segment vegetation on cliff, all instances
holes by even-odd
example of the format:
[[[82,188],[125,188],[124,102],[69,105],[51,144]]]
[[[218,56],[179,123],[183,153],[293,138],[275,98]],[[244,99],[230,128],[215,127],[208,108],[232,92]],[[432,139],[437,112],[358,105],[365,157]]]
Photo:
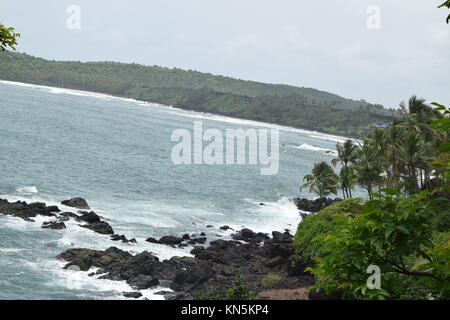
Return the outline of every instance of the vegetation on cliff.
[[[124,97],[175,106],[179,108],[271,123],[344,135],[359,136],[369,131],[375,125],[393,121],[398,115],[397,111],[384,109],[381,105],[373,105],[363,101],[355,101],[314,89],[246,81],[194,71],[157,67],[109,62],[74,62],[50,61],[18,53],[0,52],[0,79],[98,92]]]
[[[314,274],[316,281],[315,289],[321,289],[328,293],[338,292],[348,299],[450,299],[450,184],[450,109],[436,103],[434,109],[422,100],[412,96],[407,107],[403,106],[403,118],[382,129],[376,129],[358,145],[350,140],[343,145],[338,145],[339,156],[333,163],[342,163],[340,178],[350,172],[352,184],[344,187],[344,196],[351,198],[351,190],[355,184],[364,187],[369,192],[369,200],[362,207],[348,202],[356,199],[350,199],[321,211],[315,216],[308,217],[299,226],[294,243],[298,259],[314,266],[308,270]],[[370,266],[378,267],[382,274],[380,287],[369,289],[367,284],[368,276],[367,271]]]

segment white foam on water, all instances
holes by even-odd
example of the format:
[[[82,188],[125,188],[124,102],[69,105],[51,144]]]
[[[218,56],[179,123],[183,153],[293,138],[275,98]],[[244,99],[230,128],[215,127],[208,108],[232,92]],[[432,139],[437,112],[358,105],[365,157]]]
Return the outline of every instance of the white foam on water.
[[[94,273],[99,269],[93,268],[87,271],[72,270],[71,268],[63,269],[67,262],[54,259],[51,260],[41,261],[34,263],[27,263],[32,268],[39,269],[39,270],[43,269],[53,274],[52,278],[55,279],[48,285],[70,290],[76,295],[81,298],[85,297],[90,298],[94,296],[99,299],[127,299],[123,296],[123,292],[128,292],[135,291],[124,281],[113,281],[106,279],[99,279],[100,275],[89,276],[89,274]]]
[[[67,94],[105,99],[116,99],[137,104],[141,106],[158,106],[160,111],[174,114],[178,116],[196,118],[200,119],[224,122],[240,125],[261,127],[277,129],[284,131],[297,133],[303,135],[307,135],[314,138],[344,143],[348,138],[341,136],[326,134],[316,131],[302,129],[252,120],[242,119],[224,116],[181,109],[176,107],[143,101],[130,98],[126,98],[114,96],[107,94],[56,87],[37,85],[25,83],[0,80],[0,83],[25,87],[42,90],[52,93],[59,94]]]
[[[310,145],[305,143],[299,146],[291,146],[289,145],[287,146],[292,148],[310,151],[323,152],[324,152],[329,155],[334,156],[338,155],[337,154],[337,151],[331,150],[332,149],[323,148],[316,146]]]
[[[27,249],[23,248],[0,248],[0,253],[15,253],[23,251],[27,251]]]
[[[309,135],[309,137],[317,139],[331,141],[340,143],[344,143],[345,141],[349,139],[350,138],[348,138],[337,136],[327,134],[319,133],[315,133],[317,134]]]
[[[287,197],[283,197],[275,202],[263,202],[250,199],[242,199],[254,205],[249,209],[244,209],[249,212],[247,213],[244,220],[238,221],[242,223],[227,224],[235,230],[239,230],[243,227],[249,228],[257,232],[271,233],[273,231],[278,231],[282,232],[286,229],[294,234],[301,219],[300,212],[294,203]]]
[[[39,192],[36,186],[24,186],[16,188],[16,192],[23,194],[37,194]]]

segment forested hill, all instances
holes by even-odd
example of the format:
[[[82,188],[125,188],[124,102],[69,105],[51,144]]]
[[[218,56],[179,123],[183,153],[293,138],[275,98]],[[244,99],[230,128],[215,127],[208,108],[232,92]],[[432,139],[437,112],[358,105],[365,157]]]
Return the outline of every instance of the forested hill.
[[[180,108],[266,122],[331,133],[358,136],[368,131],[373,125],[391,121],[395,113],[378,105],[343,98],[333,94],[313,89],[246,81],[193,71],[110,62],[95,62],[49,61],[22,53],[0,52],[0,79],[105,93],[118,96],[176,106]]]

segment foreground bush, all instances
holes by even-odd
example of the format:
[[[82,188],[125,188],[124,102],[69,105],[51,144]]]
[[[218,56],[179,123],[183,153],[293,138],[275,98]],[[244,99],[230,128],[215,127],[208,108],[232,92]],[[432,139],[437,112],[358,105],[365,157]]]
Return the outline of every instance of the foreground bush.
[[[297,230],[294,241],[294,248],[297,256],[296,258],[305,264],[312,266],[315,259],[325,256],[327,252],[327,249],[323,240],[317,238],[323,236],[325,236],[336,231],[336,226],[337,222],[334,218],[337,214],[345,216],[355,215],[363,208],[362,199],[358,198],[348,199],[326,208],[314,215],[309,216],[300,223]]]
[[[433,234],[431,221],[437,214],[436,208],[442,208],[443,201],[448,203],[448,199],[430,199],[430,192],[424,192],[409,198],[401,196],[392,190],[388,189],[382,194],[374,194],[378,199],[367,202],[361,214],[349,217],[335,216],[336,224],[340,224],[338,230],[322,237],[324,244],[323,250],[329,253],[321,259],[315,269],[308,268],[316,277],[317,284],[316,289],[323,289],[327,292],[340,291],[347,298],[374,299],[382,299],[387,298],[396,299],[404,297],[411,293],[410,288],[415,284],[428,292],[419,293],[421,297],[427,297],[431,299],[444,299],[449,296],[450,288],[450,264],[449,239],[448,234]],[[367,268],[372,265],[377,265],[381,270],[381,288],[369,290],[367,284],[368,275]]]

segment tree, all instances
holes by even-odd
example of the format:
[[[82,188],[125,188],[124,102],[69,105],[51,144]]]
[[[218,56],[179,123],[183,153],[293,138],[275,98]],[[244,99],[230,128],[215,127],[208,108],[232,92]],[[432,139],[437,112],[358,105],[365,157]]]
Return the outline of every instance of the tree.
[[[15,50],[15,45],[17,45],[17,39],[21,36],[20,33],[15,33],[14,28],[10,27],[7,27],[0,23],[0,51],[6,51],[8,47],[12,49],[13,50]]]
[[[356,176],[354,172],[353,167],[342,167],[340,172],[339,175],[339,181],[342,191],[343,191],[344,199],[348,199],[352,198],[352,190],[355,184],[356,180]]]
[[[378,160],[378,154],[376,150],[370,146],[369,140],[367,138],[365,142],[359,153],[358,160],[354,167],[357,178],[358,184],[367,190],[370,199],[372,199],[372,193],[375,187],[381,185],[382,175],[382,168]]]
[[[315,164],[311,174],[304,176],[304,180],[307,182],[301,186],[300,191],[305,187],[309,187],[309,191],[317,194],[321,198],[325,197],[331,194],[337,194],[338,182],[338,177],[333,170],[332,167],[325,162],[315,163]]]
[[[439,8],[446,7],[450,9],[450,0],[449,0],[445,2],[438,7]],[[447,24],[450,22],[450,14],[448,15],[446,20]]]
[[[349,216],[341,214],[335,216],[336,221],[340,226],[337,231],[318,239],[327,242],[325,250],[329,253],[320,260],[316,268],[307,270],[314,272],[317,282],[316,289],[324,289],[329,293],[335,290],[342,292],[347,298],[378,299],[391,298],[396,299],[406,287],[402,281],[406,278],[422,278],[429,283],[438,298],[448,299],[450,291],[450,282],[449,271],[450,264],[448,248],[436,248],[431,241],[433,234],[430,223],[431,219],[439,209],[442,200],[438,199],[430,200],[430,192],[425,191],[410,198],[399,195],[393,190],[386,189],[383,193],[376,195],[380,200],[372,200],[366,203],[364,209],[357,215]],[[383,275],[383,283],[380,289],[368,290],[367,283],[367,268],[373,264],[379,267]]]
[[[419,168],[423,168],[427,166],[427,155],[430,149],[424,141],[419,133],[409,132],[405,138],[400,146],[398,154],[400,159],[404,164],[405,183],[406,191],[410,194],[416,194],[419,190],[417,173]]]
[[[352,140],[348,139],[344,144],[337,143],[336,147],[338,154],[338,158],[332,159],[332,163],[335,168],[339,161],[343,167],[340,172],[340,182],[342,190],[343,190],[344,198],[352,198],[351,189],[353,188],[354,174],[353,170],[349,166],[349,164],[353,164],[357,159],[357,155],[358,147],[354,144]]]

